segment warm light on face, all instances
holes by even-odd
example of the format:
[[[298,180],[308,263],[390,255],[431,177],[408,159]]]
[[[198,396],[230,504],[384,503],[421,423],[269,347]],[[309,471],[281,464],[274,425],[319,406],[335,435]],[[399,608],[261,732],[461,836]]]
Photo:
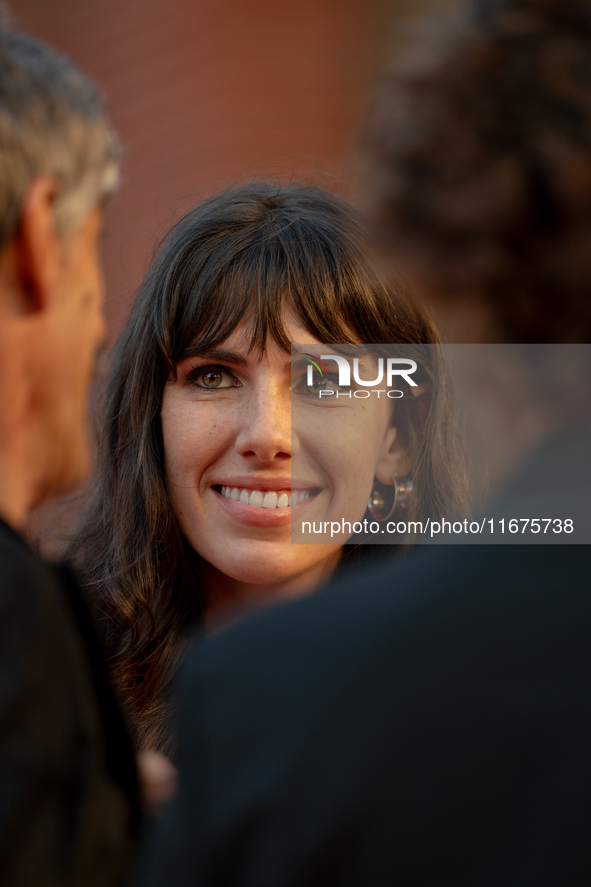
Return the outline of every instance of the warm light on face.
[[[165,386],[162,414],[167,489],[183,532],[194,549],[219,572],[239,582],[273,586],[310,574],[340,549],[338,545],[292,545],[290,520],[329,501],[336,510],[365,511],[378,459],[389,428],[392,411],[391,402],[376,401],[362,407],[355,422],[332,423],[322,436],[315,433],[313,421],[296,432],[292,426],[292,357],[271,340],[261,360],[256,351],[249,351],[250,339],[247,328],[240,327],[214,351],[187,358],[178,365],[177,377]],[[286,322],[286,330],[292,341],[319,345],[297,322]],[[305,366],[301,381],[305,385]]]

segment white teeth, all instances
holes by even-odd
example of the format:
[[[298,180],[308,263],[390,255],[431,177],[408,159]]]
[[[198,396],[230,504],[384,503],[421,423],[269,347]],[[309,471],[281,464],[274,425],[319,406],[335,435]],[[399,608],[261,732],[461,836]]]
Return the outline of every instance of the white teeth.
[[[277,493],[273,491],[270,491],[266,493],[262,502],[262,507],[270,509],[277,507],[278,502],[278,498]]]
[[[223,485],[221,488],[221,493],[224,497],[233,501],[238,501],[243,504],[248,504],[254,507],[272,509],[277,507],[282,509],[290,506],[294,506],[310,498],[310,491],[305,491],[293,492],[289,494],[285,492],[268,491],[264,493],[258,490],[253,490],[242,488],[232,487]]]
[[[310,494],[309,491],[303,491],[299,492],[293,492],[291,495],[291,499],[290,503],[292,507],[310,498]]]

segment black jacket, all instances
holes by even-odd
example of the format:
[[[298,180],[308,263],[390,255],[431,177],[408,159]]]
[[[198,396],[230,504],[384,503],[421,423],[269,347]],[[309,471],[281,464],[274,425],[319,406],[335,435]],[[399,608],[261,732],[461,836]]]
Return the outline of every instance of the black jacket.
[[[151,845],[143,887],[354,887],[397,885],[404,887],[588,887],[591,880],[591,546],[493,546],[435,547],[357,575],[316,595],[256,616],[193,648],[180,674],[178,719],[180,792]],[[566,465],[563,458],[553,465],[532,461],[537,478],[522,476],[515,483],[534,490],[548,489]],[[591,502],[590,477],[577,478],[583,494]],[[538,517],[569,517],[542,511]]]
[[[135,764],[129,738],[107,676],[96,637],[74,580],[67,572],[42,564],[8,525],[0,521],[0,884],[12,887],[115,887],[126,882],[137,816],[137,790]]]

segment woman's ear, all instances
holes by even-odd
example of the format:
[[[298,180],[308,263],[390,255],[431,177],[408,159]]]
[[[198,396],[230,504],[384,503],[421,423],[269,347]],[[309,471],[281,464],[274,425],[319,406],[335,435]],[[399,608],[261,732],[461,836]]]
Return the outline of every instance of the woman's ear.
[[[412,466],[408,453],[408,447],[398,436],[397,428],[393,426],[389,428],[385,436],[375,467],[375,477],[381,482],[387,485],[392,485],[395,477],[403,477],[409,474]]]
[[[395,425],[388,429],[376,463],[375,474],[377,480],[387,485],[394,484],[393,477],[404,477],[410,474],[412,467],[412,462],[409,456],[409,449],[408,444],[399,433]],[[411,387],[411,392],[413,397],[417,398],[417,402],[422,420],[426,420],[430,406],[431,401],[430,397],[431,389],[427,383]]]

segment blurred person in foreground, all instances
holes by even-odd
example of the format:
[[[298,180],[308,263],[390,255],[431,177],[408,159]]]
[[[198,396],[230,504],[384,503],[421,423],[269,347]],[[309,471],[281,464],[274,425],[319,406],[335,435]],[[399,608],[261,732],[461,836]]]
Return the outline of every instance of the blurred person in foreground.
[[[571,887],[591,882],[591,705],[588,689],[591,678],[591,547],[544,545],[448,546],[424,552],[411,563],[391,564],[249,620],[194,646],[183,667],[178,687],[179,794],[159,828],[146,866],[145,885],[378,885],[535,885]],[[472,5],[462,17],[426,33],[410,65],[386,80],[367,133],[374,178],[369,190],[383,245],[446,319],[451,336],[473,342],[590,342],[591,324],[591,4],[582,0],[491,0]],[[541,515],[554,507],[565,487],[576,487],[584,501],[591,501],[591,479],[572,455],[591,452],[588,390],[569,401],[568,381],[558,375],[554,396],[565,408],[538,420],[535,434],[499,432],[499,441],[516,455],[504,502],[536,501]]]
[[[104,339],[103,286],[99,257],[102,205],[118,179],[118,146],[96,89],[65,59],[29,37],[0,26],[0,881],[6,885],[71,885],[104,887],[126,883],[136,816],[136,773],[131,745],[104,668],[98,644],[74,580],[66,571],[41,563],[21,537],[28,511],[82,482],[88,467],[87,399],[97,353]]]

